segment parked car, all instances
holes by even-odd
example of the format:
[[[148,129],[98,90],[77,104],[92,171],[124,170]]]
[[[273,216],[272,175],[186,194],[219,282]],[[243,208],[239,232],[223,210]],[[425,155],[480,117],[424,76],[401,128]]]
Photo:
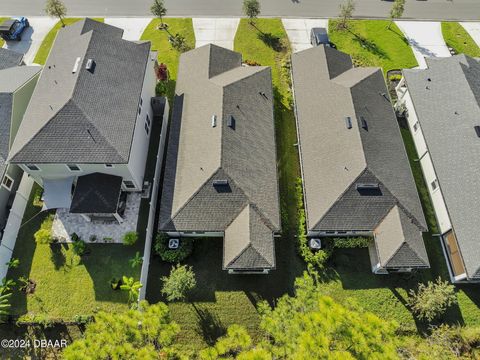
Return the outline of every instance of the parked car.
[[[328,36],[327,29],[318,27],[316,28],[312,28],[311,30],[310,37],[311,45],[314,46],[325,45],[330,47],[334,47],[332,43],[330,41]]]
[[[24,17],[19,18],[7,19],[0,25],[0,37],[7,41],[21,41],[21,35],[24,30],[30,26],[28,19]]]

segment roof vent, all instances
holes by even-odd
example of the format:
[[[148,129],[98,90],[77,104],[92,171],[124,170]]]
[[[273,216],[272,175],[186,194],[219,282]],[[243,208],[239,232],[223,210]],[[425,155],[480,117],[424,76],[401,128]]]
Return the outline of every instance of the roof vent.
[[[216,115],[212,115],[211,120],[211,125],[212,127],[216,127],[217,119]]]
[[[363,129],[368,130],[368,125],[366,119],[362,116],[360,117],[361,121],[361,126]]]
[[[478,137],[480,137],[480,126],[476,125],[478,126],[474,126],[475,131]]]
[[[93,71],[94,67],[95,67],[95,63],[93,59],[88,59],[86,64],[85,67],[86,70]]]
[[[359,190],[366,190],[379,189],[379,183],[357,183],[356,185],[356,189]]]
[[[229,115],[227,119],[227,126],[233,129],[235,128],[235,120],[233,116],[231,115]]]
[[[227,186],[229,184],[228,180],[224,179],[226,180],[219,179],[217,180],[213,180],[213,186]]]
[[[347,129],[351,129],[352,127],[352,122],[351,117],[345,117],[345,124],[347,128]]]
[[[77,72],[80,65],[81,57],[77,57],[75,61],[73,69],[72,68],[72,73],[76,73]]]

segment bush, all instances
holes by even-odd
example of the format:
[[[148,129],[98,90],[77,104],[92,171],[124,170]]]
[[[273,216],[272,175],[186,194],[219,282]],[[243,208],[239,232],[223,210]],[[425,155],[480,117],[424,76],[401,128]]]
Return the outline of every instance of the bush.
[[[254,60],[253,60],[248,59],[244,60],[244,63],[249,66],[260,66],[262,65],[258,62]]]
[[[196,286],[196,282],[195,275],[191,266],[183,265],[177,265],[172,267],[169,277],[165,276],[161,278],[163,285],[161,292],[165,295],[168,301],[184,300],[189,292]]]
[[[400,81],[402,79],[402,75],[400,74],[391,74],[393,75],[389,75],[389,80],[392,81]]]
[[[78,238],[77,240],[72,242],[72,247],[73,253],[79,256],[83,256],[85,254],[87,247],[87,245],[82,239]]]
[[[125,233],[123,237],[123,244],[126,245],[132,245],[136,243],[138,239],[138,233],[133,231],[132,231]]]
[[[413,290],[410,291],[410,296],[407,301],[408,304],[419,319],[424,320],[431,321],[438,318],[446,312],[447,308],[457,303],[457,300],[454,286],[450,284],[446,281],[442,281],[440,277],[439,277],[436,282],[428,281],[427,285],[420,283],[417,292]]]
[[[42,223],[40,228],[34,235],[34,236],[36,243],[41,244],[49,244],[53,242],[52,230],[53,220],[53,215],[49,215]]]
[[[165,81],[158,81],[156,85],[155,90],[156,96],[165,96],[167,92],[167,82]]]
[[[193,238],[181,238],[178,249],[168,249],[169,236],[165,233],[158,233],[155,240],[154,249],[155,253],[159,255],[163,261],[172,263],[176,263],[180,262],[184,260],[189,256],[190,256],[193,250]]]
[[[363,248],[368,247],[372,240],[371,238],[363,237],[345,237],[343,238],[333,238],[332,241],[334,248]]]

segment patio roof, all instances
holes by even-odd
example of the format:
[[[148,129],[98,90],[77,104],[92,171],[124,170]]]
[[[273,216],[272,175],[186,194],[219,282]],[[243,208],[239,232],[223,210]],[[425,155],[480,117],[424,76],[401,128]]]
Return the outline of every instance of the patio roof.
[[[64,208],[68,209],[71,204],[71,194],[73,179],[73,177],[70,177],[62,179],[43,179],[44,194],[43,195],[44,201],[43,210]]]
[[[111,214],[116,212],[121,191],[122,177],[99,173],[94,173],[87,175],[78,177],[78,178],[71,205],[70,210],[71,213],[80,213],[89,214],[93,213],[104,214]]]

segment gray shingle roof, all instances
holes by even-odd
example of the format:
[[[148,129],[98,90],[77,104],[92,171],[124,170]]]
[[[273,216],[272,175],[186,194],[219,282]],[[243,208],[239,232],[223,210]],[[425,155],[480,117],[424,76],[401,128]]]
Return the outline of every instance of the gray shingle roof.
[[[264,260],[269,263],[269,267],[274,267],[273,232],[280,230],[280,224],[272,89],[270,67],[241,67],[241,54],[213,45],[207,45],[181,55],[176,89],[176,98],[174,102],[161,203],[159,227],[164,231],[226,231],[245,208],[250,209],[250,220],[243,232],[248,238],[249,250],[242,246],[234,257],[232,253],[237,236],[225,236],[225,251],[230,260],[224,266],[239,268],[265,265]],[[228,186],[214,186],[214,180],[228,180]],[[234,118],[232,127],[227,126],[230,116]],[[216,126],[212,127],[212,116],[216,117]]]
[[[427,59],[428,68],[423,70],[404,70],[404,75],[432,161],[440,187],[465,265],[468,277],[480,279],[480,244],[478,238],[480,219],[480,169],[478,162],[480,155],[480,140],[473,129],[480,124],[480,62],[463,54],[449,58]]]
[[[23,54],[4,48],[0,48],[0,70],[2,70],[20,65],[21,65],[23,58]]]
[[[150,57],[150,44],[130,42],[122,39],[123,30],[89,19],[85,19],[59,31],[24,117],[23,121],[11,150],[10,159],[13,163],[127,163],[129,158],[135,123],[147,63]],[[93,70],[84,69],[88,59],[93,59],[95,63]],[[80,57],[78,71],[73,72],[74,65]]]
[[[418,235],[426,229],[426,224],[397,121],[392,108],[381,68],[353,68],[349,56],[329,47],[321,46],[292,54],[292,69],[303,179],[304,183],[308,230],[358,230],[373,231],[396,204],[416,224]],[[376,196],[366,196],[356,188],[360,183],[378,183],[379,187]],[[415,236],[421,247],[425,247],[420,237]],[[351,128],[346,125],[346,117],[350,118]]]

